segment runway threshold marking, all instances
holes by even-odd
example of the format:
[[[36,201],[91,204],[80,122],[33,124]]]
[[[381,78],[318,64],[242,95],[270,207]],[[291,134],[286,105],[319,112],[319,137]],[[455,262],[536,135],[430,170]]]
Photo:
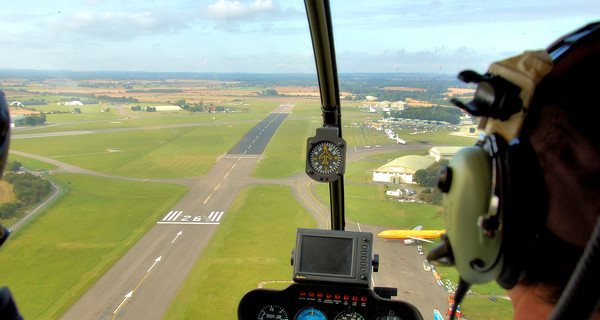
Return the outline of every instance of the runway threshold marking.
[[[173,221],[175,220],[180,216],[183,211],[171,211],[161,220],[164,221]]]

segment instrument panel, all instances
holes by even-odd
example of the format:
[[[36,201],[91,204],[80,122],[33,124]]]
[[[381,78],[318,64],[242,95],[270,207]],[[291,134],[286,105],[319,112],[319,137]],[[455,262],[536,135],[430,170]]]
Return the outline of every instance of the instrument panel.
[[[247,293],[242,299],[238,307],[238,320],[264,320],[268,319],[285,320],[422,320],[423,318],[419,311],[413,305],[403,301],[386,299],[381,298],[369,288],[344,286],[324,284],[308,284],[294,283],[284,290],[264,289],[255,289]]]

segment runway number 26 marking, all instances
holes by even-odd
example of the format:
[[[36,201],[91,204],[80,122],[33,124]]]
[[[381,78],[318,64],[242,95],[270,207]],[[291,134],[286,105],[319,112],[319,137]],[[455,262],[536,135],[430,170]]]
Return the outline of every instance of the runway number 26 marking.
[[[156,223],[163,224],[176,224],[180,223],[193,224],[219,224],[222,217],[223,217],[224,211],[212,211],[209,216],[205,220],[202,215],[197,216],[189,215],[183,215],[183,211],[178,211],[172,210],[165,216],[164,216],[162,220]]]
[[[190,221],[197,222],[202,221],[202,216],[196,216],[184,215],[182,219],[179,221],[184,222],[186,222]]]

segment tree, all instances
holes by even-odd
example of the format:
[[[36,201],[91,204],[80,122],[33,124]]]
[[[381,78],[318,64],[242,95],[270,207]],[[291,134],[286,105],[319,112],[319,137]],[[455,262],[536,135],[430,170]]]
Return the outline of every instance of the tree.
[[[427,187],[431,188],[436,186],[438,181],[439,176],[439,172],[442,167],[448,165],[449,161],[445,159],[443,159],[435,163],[428,168],[423,170],[423,169],[417,171],[413,177],[414,181],[418,183],[420,186]]]
[[[415,182],[421,185],[421,186],[425,186],[427,183],[429,179],[429,175],[427,171],[425,169],[421,169],[416,171],[413,177],[414,182]]]
[[[277,96],[278,94],[278,92],[274,89],[265,89],[267,90],[263,90],[261,95],[268,96]]]
[[[12,202],[8,202],[0,204],[0,218],[7,218],[11,216],[15,213],[18,208],[17,204],[16,204]]]
[[[9,171],[16,172],[20,171],[20,169],[22,165],[22,163],[18,161],[14,161],[9,163]]]

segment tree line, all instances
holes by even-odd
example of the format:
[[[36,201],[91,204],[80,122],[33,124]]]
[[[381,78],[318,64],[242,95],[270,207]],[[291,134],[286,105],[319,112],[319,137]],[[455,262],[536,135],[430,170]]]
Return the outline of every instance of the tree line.
[[[400,118],[405,118],[425,120],[440,121],[444,121],[456,125],[460,124],[460,116],[462,115],[462,111],[458,108],[453,108],[438,106],[432,107],[408,107],[404,110],[395,111],[391,111],[390,114],[391,117]]]
[[[33,114],[26,116],[22,119],[16,119],[14,120],[15,126],[30,126],[43,125],[46,121],[46,116],[43,112],[39,114]]]
[[[30,173],[10,172],[5,174],[3,179],[12,185],[16,200],[0,204],[0,218],[6,219],[15,215],[15,213],[25,210],[44,199],[50,192],[52,188],[51,183],[47,180],[41,178]],[[22,166],[18,161],[16,166],[14,162],[7,167],[11,170]]]

